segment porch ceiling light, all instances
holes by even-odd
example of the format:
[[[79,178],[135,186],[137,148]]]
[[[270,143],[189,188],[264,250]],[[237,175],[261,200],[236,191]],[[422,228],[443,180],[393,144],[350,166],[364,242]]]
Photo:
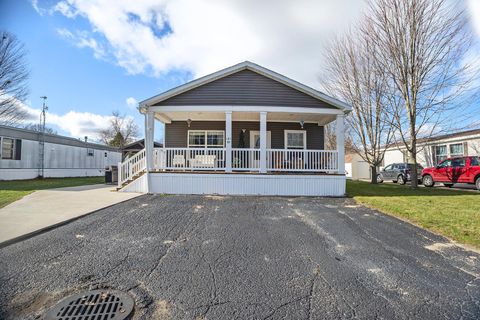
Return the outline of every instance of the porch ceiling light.
[[[304,125],[305,121],[304,120],[300,120],[300,124],[302,129],[304,128]]]
[[[189,117],[189,119],[187,119],[187,124],[189,128],[190,126],[192,121]]]

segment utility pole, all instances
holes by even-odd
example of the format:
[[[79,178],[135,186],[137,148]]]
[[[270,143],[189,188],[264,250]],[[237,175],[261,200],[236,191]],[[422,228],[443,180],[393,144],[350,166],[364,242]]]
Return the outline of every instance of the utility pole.
[[[42,135],[40,140],[39,143],[40,147],[39,151],[40,165],[41,170],[40,175],[41,179],[42,178],[44,177],[44,173],[45,143],[45,129],[46,111],[48,110],[48,106],[46,104],[47,96],[42,96],[39,98],[43,99],[43,103],[42,110],[40,116],[41,135]]]

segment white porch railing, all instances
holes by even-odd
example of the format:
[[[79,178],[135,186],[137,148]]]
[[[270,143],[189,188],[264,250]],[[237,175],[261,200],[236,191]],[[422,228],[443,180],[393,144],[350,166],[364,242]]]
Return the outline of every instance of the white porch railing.
[[[225,148],[154,148],[154,169],[159,170],[211,170],[215,171],[218,170],[225,171]]]
[[[195,171],[199,170],[226,171],[226,148],[154,148],[153,166],[155,170],[176,170]],[[335,150],[303,150],[281,149],[267,149],[267,171],[272,172],[322,172],[329,173],[338,172],[338,152]],[[260,149],[234,148],[232,151],[232,171],[260,171]]]
[[[118,186],[120,187],[126,182],[133,179],[133,178],[146,170],[146,151],[147,150],[143,149],[137,153],[123,162],[118,164]]]
[[[258,171],[260,168],[260,151],[261,150],[257,149],[234,148],[232,151],[232,170],[239,171]]]
[[[280,171],[303,172],[325,172],[329,173],[338,171],[338,152],[330,150],[294,150],[290,149],[286,150],[272,149],[267,149],[267,171]]]

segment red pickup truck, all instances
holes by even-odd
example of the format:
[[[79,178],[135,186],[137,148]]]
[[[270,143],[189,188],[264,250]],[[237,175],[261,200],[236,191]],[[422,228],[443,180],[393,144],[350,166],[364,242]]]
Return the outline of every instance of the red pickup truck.
[[[462,183],[475,184],[477,190],[480,190],[480,157],[471,156],[469,157],[458,157],[446,159],[441,162],[435,167],[425,168],[422,172],[422,178],[423,184],[427,187],[433,187],[436,182],[440,182],[448,187],[452,187],[454,183]]]

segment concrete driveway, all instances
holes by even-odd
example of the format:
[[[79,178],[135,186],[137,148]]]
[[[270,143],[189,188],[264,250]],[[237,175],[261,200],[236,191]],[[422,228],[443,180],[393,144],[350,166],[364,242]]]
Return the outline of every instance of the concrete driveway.
[[[453,245],[445,239],[403,222],[356,205],[348,199],[248,197],[221,197],[144,195],[129,201],[110,207],[28,240],[0,249],[0,319],[34,319],[67,294],[90,288],[114,288],[127,291],[136,299],[135,319],[444,319],[478,319],[480,315],[480,255]]]
[[[37,191],[0,209],[0,243],[14,239],[63,222],[67,220],[81,216],[93,211],[139,196],[141,194],[114,192],[116,187],[99,184],[73,187],[50,189]]]

